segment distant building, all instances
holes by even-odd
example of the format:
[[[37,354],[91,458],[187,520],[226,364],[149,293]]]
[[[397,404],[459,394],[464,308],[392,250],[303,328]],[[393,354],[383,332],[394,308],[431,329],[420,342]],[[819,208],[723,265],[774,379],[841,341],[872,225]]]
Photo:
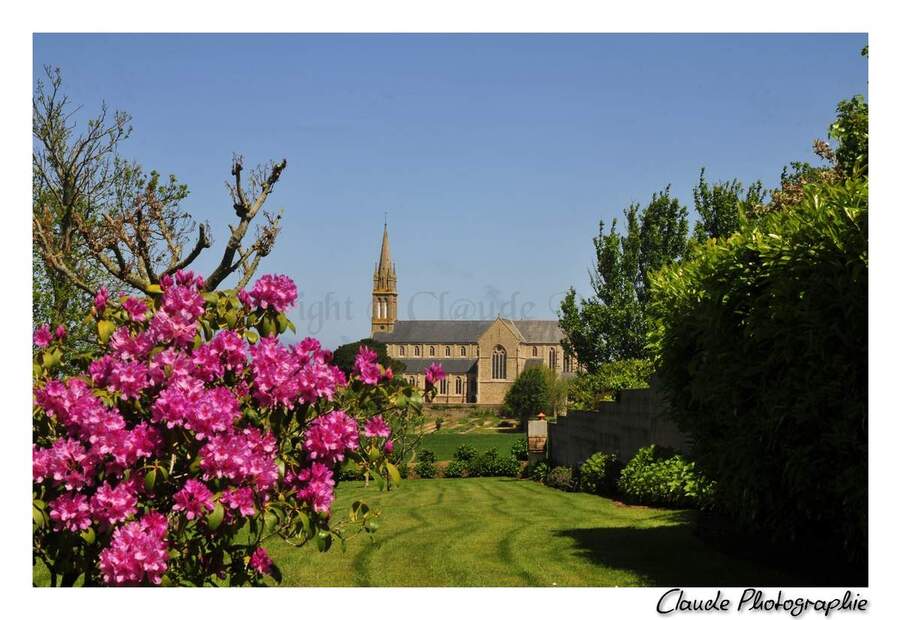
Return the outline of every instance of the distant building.
[[[391,260],[390,244],[386,225],[383,235],[380,257],[373,276],[372,305],[372,338],[386,344],[388,355],[406,364],[405,378],[424,388],[424,374],[427,367],[436,362],[441,364],[448,376],[439,384],[435,403],[460,403],[501,404],[511,384],[525,368],[543,365],[554,369],[559,373],[569,373],[575,370],[575,363],[564,352],[560,343],[564,335],[556,320],[512,320],[499,317],[493,320],[425,320],[397,321],[397,278],[395,265]]]

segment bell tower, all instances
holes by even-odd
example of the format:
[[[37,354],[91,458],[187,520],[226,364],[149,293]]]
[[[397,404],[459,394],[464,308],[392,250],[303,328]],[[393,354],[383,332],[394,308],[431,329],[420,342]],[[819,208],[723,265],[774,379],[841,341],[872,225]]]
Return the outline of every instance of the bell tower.
[[[373,277],[371,331],[373,335],[377,333],[392,333],[397,319],[397,280],[395,266],[391,260],[390,247],[386,221],[384,226],[380,257],[375,269]]]

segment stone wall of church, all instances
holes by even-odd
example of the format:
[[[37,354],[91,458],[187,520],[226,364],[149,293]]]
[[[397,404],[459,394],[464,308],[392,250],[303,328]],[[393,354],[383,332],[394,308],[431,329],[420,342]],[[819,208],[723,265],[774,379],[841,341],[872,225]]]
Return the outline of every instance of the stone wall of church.
[[[442,343],[438,344],[430,343],[387,343],[387,355],[394,358],[413,358],[478,359],[478,346],[470,343]],[[419,354],[415,353],[419,346]],[[434,346],[434,354],[430,353]],[[448,356],[448,348],[451,352]]]
[[[508,390],[517,377],[525,361],[520,355],[519,344],[519,339],[506,323],[497,320],[479,339],[478,390],[478,402],[485,404],[501,404]],[[506,353],[506,378],[500,379],[493,378],[492,373],[493,369],[492,356],[499,346]]]

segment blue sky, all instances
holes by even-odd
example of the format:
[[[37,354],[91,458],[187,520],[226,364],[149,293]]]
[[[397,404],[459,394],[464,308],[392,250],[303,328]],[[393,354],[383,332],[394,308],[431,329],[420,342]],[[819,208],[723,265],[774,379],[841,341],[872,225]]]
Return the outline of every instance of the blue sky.
[[[736,178],[776,185],[783,165],[794,160],[810,160],[812,139],[824,136],[838,100],[867,92],[867,65],[859,53],[866,35],[36,35],[34,41],[34,74],[38,78],[45,63],[61,67],[68,95],[92,113],[102,100],[133,115],[134,132],[122,154],[187,183],[192,193],[184,205],[198,220],[212,223],[215,245],[195,265],[204,274],[219,259],[233,213],[225,186],[233,152],[243,153],[247,164],[286,157],[289,165],[267,206],[285,211],[283,234],[258,273],[287,273],[297,281],[303,298],[292,314],[301,334],[314,334],[330,347],[369,335],[369,292],[386,210],[399,281],[401,318],[492,318],[499,312],[515,318],[552,318],[562,293],[571,285],[586,293],[598,220],[616,217],[632,201],[644,202],[669,183],[674,194],[689,205],[700,167],[706,166],[709,179]]]

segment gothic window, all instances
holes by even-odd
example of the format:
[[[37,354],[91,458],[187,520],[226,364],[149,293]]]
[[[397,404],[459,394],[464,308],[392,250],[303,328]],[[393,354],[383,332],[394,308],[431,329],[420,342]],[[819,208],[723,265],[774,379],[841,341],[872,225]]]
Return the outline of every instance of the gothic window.
[[[443,395],[448,393],[448,380],[445,378],[440,381],[439,388],[439,394]]]
[[[451,355],[451,348],[450,346],[446,346],[445,349],[445,357],[450,357]]]
[[[563,367],[563,372],[572,372],[572,358],[569,354],[564,354]]]
[[[418,357],[421,356],[421,348],[419,345],[415,345],[414,350],[414,356]]]
[[[537,346],[533,346],[532,349],[532,357],[538,357],[538,350]]]
[[[429,356],[431,357],[435,357],[436,353],[436,350],[434,346],[430,346],[429,349]]]
[[[399,356],[404,357],[406,354],[406,349],[404,345],[400,345],[399,348]]]
[[[458,395],[462,394],[463,390],[463,378],[458,376],[455,381],[455,393]]]
[[[507,373],[506,364],[507,358],[505,349],[501,345],[497,345],[492,355],[492,379],[507,379]]]
[[[461,346],[460,349],[460,355],[463,357],[467,356],[466,355],[466,348],[465,346]]]
[[[556,369],[557,365],[557,352],[555,348],[551,348],[549,351],[548,364],[551,369]]]

